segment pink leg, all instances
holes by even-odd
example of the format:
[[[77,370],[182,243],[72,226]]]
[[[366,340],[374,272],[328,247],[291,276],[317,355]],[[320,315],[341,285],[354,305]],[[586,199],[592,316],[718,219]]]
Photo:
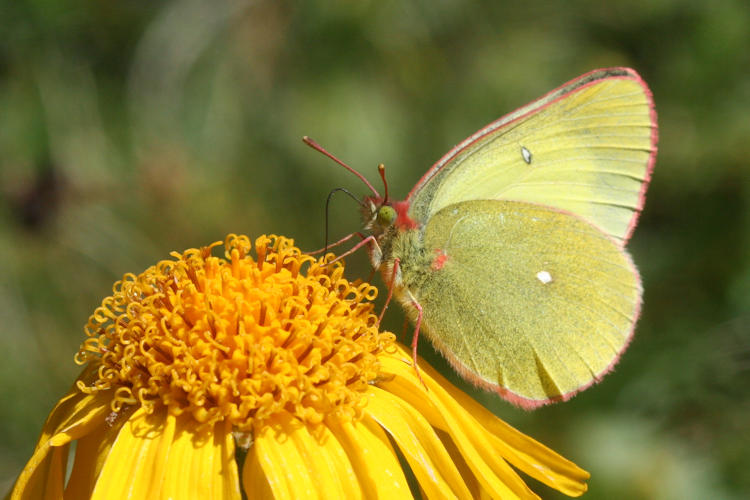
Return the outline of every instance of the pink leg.
[[[359,232],[353,232],[334,243],[330,244],[327,248],[323,248],[313,251],[309,252],[305,252],[306,255],[316,255],[324,252],[325,250],[334,248],[347,241],[353,237],[358,236],[363,239],[365,238],[363,234]]]
[[[422,306],[411,296],[411,302],[418,312],[411,348],[412,347],[413,366],[420,382],[425,388],[427,391],[427,387],[422,378],[418,367],[417,352],[419,332],[420,331],[423,314]],[[378,326],[382,320],[382,319],[392,297],[395,286],[395,281],[400,265],[400,259],[394,259],[393,269],[390,280],[388,294],[386,301],[380,314],[378,320]]]
[[[356,245],[344,253],[338,256],[326,264],[329,265],[338,261],[349,255],[350,255],[364,246],[368,244],[372,244],[373,243],[377,245],[377,242],[375,236],[371,235],[365,238]],[[352,234],[357,234],[356,232]]]
[[[404,320],[402,327],[402,335],[405,337],[407,334],[408,329],[409,325],[408,317],[405,317]]]
[[[393,292],[395,285],[395,280],[400,264],[400,259],[394,259],[393,270],[391,276],[390,282],[388,284],[388,294],[385,303],[381,312],[378,319],[378,326],[382,322],[385,312],[392,298]]]
[[[413,362],[415,370],[419,380],[427,391],[427,387],[422,378],[418,367],[417,356],[417,350],[419,333],[421,325],[423,314],[423,310],[421,305],[417,301],[412,298],[412,305],[417,309],[418,313],[416,322],[415,329],[412,341],[412,350]]]

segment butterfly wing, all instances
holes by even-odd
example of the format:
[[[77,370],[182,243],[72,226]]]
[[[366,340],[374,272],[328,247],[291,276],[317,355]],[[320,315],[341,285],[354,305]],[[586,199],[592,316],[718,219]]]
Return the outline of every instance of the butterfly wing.
[[[410,218],[416,221],[426,221],[447,205],[465,200],[500,199],[538,203],[573,213],[588,220],[624,245],[637,221],[655,157],[657,136],[656,117],[650,91],[635,71],[625,68],[612,68],[592,72],[577,79],[485,127],[454,148],[432,167],[408,196]]]
[[[409,308],[410,298],[414,299],[422,306],[424,331],[461,374],[478,385],[495,390],[511,402],[530,409],[554,400],[566,399],[595,382],[613,366],[629,341],[639,312],[641,292],[639,276],[630,258],[619,243],[582,218],[563,211],[529,203],[497,200],[477,200],[447,205],[434,214],[424,228],[423,237],[417,238],[418,231],[402,232],[394,243],[394,256],[402,259],[403,285],[411,296],[402,300]],[[433,259],[431,264],[402,253],[401,249]],[[422,240],[415,251],[415,238]]]

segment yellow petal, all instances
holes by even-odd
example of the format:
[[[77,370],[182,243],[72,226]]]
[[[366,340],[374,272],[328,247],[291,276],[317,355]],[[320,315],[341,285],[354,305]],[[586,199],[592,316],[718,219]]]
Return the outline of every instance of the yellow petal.
[[[158,412],[149,416],[142,408],[135,411],[128,421],[122,427],[110,451],[93,491],[92,500],[106,500],[155,498],[155,492],[159,492],[162,486],[169,448],[174,436],[176,424],[174,417],[167,417],[166,412]]]
[[[77,443],[72,471],[65,490],[65,497],[73,499],[86,498],[90,497],[96,481],[105,462],[108,454],[121,426],[116,423],[113,425],[99,425],[93,428],[91,432],[80,438]]]
[[[54,447],[52,451],[50,473],[47,479],[47,484],[44,497],[47,500],[56,500],[60,499],[63,493],[63,489],[69,446],[65,445],[66,446]]]
[[[37,449],[46,441],[66,427],[73,425],[82,420],[95,417],[104,418],[109,411],[108,407],[111,396],[107,395],[90,395],[82,393],[75,385],[80,381],[86,385],[93,382],[97,377],[96,369],[98,365],[92,364],[85,368],[71,387],[66,395],[58,401],[45,422],[37,444]]]
[[[376,385],[382,388],[387,388],[388,392],[399,395],[411,406],[427,419],[431,426],[444,431],[449,430],[442,416],[422,384],[418,380],[410,357],[403,356],[405,358],[399,359],[388,356],[381,357],[381,366],[383,371],[395,375],[394,377],[386,377]],[[429,366],[425,363],[420,363],[419,367],[425,383],[431,382],[429,378],[430,371],[428,371]],[[415,384],[418,384],[418,389],[415,389]]]
[[[569,496],[579,496],[588,490],[586,480],[590,477],[589,473],[547,447],[504,422],[465,393],[455,387],[426,363],[420,363],[420,369],[428,374],[425,380],[433,379],[433,383],[429,384],[431,400],[437,396],[446,409],[445,411],[463,421],[462,426],[471,425],[472,419],[489,431],[486,437],[502,456],[520,470],[543,483]],[[405,395],[422,387],[414,373],[414,369],[403,370],[403,363],[392,358],[383,360],[384,365],[398,373],[398,377],[392,382],[405,385],[400,389],[390,386],[393,390]],[[437,424],[431,420],[432,425]]]
[[[471,498],[470,493],[449,455],[427,420],[409,405],[405,404],[398,398],[387,392],[376,387],[371,387],[372,395],[364,411],[380,424],[394,439],[407,460],[425,493],[430,498]]]
[[[285,500],[290,498],[289,496],[275,495],[270,485],[269,480],[259,462],[257,454],[251,450],[246,457],[242,473],[242,486],[248,500]]]
[[[229,425],[222,422],[215,424],[211,431],[195,432],[196,423],[189,417],[180,418],[161,412],[150,416],[143,410],[137,410],[119,432],[94,487],[92,498],[123,499],[157,498],[170,499],[220,499],[237,500],[241,499],[238,474],[234,454],[234,444]],[[71,498],[84,498],[74,496],[71,490]]]
[[[348,457],[338,441],[326,427],[322,427],[320,440],[308,432],[307,428],[299,426],[290,435],[299,450],[316,484],[319,498],[335,498],[358,499],[362,497],[359,483]]]
[[[357,475],[364,499],[385,499],[394,500],[405,499],[412,500],[412,495],[397,455],[393,449],[386,434],[380,425],[367,417],[361,421],[352,423],[348,422],[338,422],[330,424],[332,431],[339,441],[346,452]]]
[[[433,370],[428,370],[425,362],[422,377],[430,390],[426,391],[412,370],[403,370],[403,364],[399,359],[387,358],[382,360],[384,370],[392,369],[396,376],[379,384],[385,389],[411,403],[418,403],[420,399],[429,398],[443,421],[432,424],[444,429],[451,437],[481,485],[493,495],[502,498],[538,498],[501,456],[499,450],[493,448],[495,442],[488,439],[491,435],[486,431],[468,414],[464,408],[454,402],[446,391],[432,378],[434,374]]]
[[[252,491],[248,491],[250,484],[258,482],[258,467],[267,481],[274,498],[280,500],[292,500],[302,498],[316,498],[315,478],[311,477],[310,473],[300,451],[293,440],[287,436],[287,418],[275,418],[256,434],[254,442],[248,454],[243,471],[243,479],[249,498],[254,498]]]
[[[469,411],[464,415],[472,417],[491,433],[487,437],[492,447],[496,449],[503,457],[520,470],[543,483],[569,496],[579,496],[587,491],[587,485],[585,481],[590,478],[590,474],[573,463],[537,441],[519,431],[495,416],[469,397],[464,395],[468,401],[458,401],[443,398],[449,412],[452,406],[459,406]],[[463,414],[459,420],[465,420]]]
[[[50,446],[49,439],[42,447],[37,449],[32,458],[22,472],[8,497],[12,500],[33,500],[42,499],[57,500],[62,498],[66,464],[69,446],[65,445],[54,447]]]
[[[470,491],[472,498],[477,499],[487,492],[482,489],[473,472],[464,459],[460,451],[447,433],[439,429],[435,429],[438,435],[452,459],[467,486]]]
[[[48,419],[35,450],[32,456],[17,479],[11,498],[44,498],[45,491],[62,491],[65,466],[67,458],[67,451],[62,455],[61,448],[68,449],[68,445],[72,440],[81,438],[102,424],[109,410],[107,406],[102,404],[101,398],[79,394],[70,394],[60,402]],[[62,408],[68,408],[73,414],[65,415]],[[66,460],[59,461],[61,455]]]
[[[295,498],[361,498],[362,494],[357,476],[346,453],[339,442],[326,426],[321,429],[321,440],[311,434],[306,426],[292,419],[290,415],[277,417],[273,428],[267,427],[259,433],[251,451],[257,461],[250,463],[260,465],[268,479],[268,483],[274,492],[280,490],[279,498],[283,498],[288,494]],[[257,472],[248,471],[248,479],[257,478]],[[276,457],[280,462],[271,463],[271,457]],[[281,462],[292,467],[284,466],[280,467]]]
[[[47,480],[53,474],[51,470],[53,464],[49,440],[46,440],[40,447],[38,444],[37,448],[17,479],[10,495],[10,500],[33,499],[44,498],[46,489],[54,489],[58,487]]]
[[[239,478],[234,453],[234,443],[229,424],[225,422],[217,422],[209,432],[196,433],[193,429],[196,423],[190,418],[177,418],[174,441],[170,445],[165,471],[165,475],[161,490],[161,499],[210,500],[215,499],[240,500]]]

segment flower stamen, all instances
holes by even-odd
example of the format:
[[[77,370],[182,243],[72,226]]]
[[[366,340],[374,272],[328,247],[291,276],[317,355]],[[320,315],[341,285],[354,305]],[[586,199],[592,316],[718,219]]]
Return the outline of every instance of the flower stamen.
[[[138,402],[151,413],[160,405],[176,416],[187,412],[206,427],[226,418],[238,432],[250,432],[280,412],[288,412],[309,425],[318,425],[333,411],[353,418],[360,414],[362,394],[378,374],[377,354],[394,343],[393,334],[377,332],[372,302],[377,292],[372,285],[342,279],[343,265],[303,255],[287,238],[262,236],[255,241],[256,261],[249,254],[252,245],[246,237],[230,235],[226,241],[225,259],[210,255],[218,243],[176,254],[138,275],[126,275],[90,318],[86,331],[90,337],[83,342],[76,358],[79,363],[93,361],[101,363],[97,382],[80,390],[89,394],[115,388],[111,405],[113,412]],[[303,266],[310,266],[304,274],[300,272]]]

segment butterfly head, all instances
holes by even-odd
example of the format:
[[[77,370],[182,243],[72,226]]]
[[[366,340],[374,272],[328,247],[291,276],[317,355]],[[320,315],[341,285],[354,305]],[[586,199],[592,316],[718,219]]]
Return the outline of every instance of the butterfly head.
[[[377,225],[383,228],[387,228],[393,225],[396,220],[397,216],[397,212],[392,206],[388,205],[383,205],[377,210],[376,217],[376,221]]]
[[[363,212],[364,228],[376,237],[396,230],[400,231],[414,229],[418,227],[418,223],[408,215],[409,201],[394,201],[384,200],[378,197],[366,197],[363,206]]]
[[[391,204],[391,203],[378,197],[366,197],[362,208],[363,216],[364,228],[372,234],[378,236],[388,231],[395,223],[397,219],[397,212]]]

